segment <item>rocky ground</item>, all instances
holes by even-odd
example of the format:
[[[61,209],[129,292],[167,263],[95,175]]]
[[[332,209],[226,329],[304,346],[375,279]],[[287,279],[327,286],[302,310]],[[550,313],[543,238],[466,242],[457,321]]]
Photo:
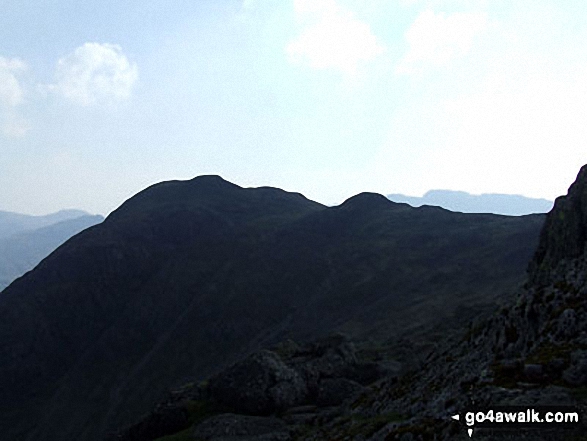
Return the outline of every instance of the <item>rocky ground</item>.
[[[585,307],[587,263],[580,259],[566,269],[564,280],[539,288],[526,288],[519,293],[515,305],[499,310],[491,319],[471,324],[459,341],[445,339],[421,364],[404,373],[377,348],[361,349],[340,334],[305,345],[289,341],[271,349],[255,353],[200,385],[189,385],[172,393],[168,401],[161,404],[139,423],[112,438],[126,441],[158,439],[166,435],[177,434],[164,440],[262,441],[311,440],[425,440],[468,439],[466,427],[450,418],[469,407],[559,405],[575,406],[585,416],[587,392],[587,312]],[[569,429],[492,432],[475,428],[474,439],[581,440],[587,433],[585,425]]]

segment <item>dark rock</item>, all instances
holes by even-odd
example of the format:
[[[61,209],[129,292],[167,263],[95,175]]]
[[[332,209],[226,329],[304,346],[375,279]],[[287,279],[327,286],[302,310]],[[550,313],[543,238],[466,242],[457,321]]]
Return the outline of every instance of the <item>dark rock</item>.
[[[207,390],[212,400],[237,412],[255,415],[266,415],[283,410],[296,405],[302,404],[306,398],[308,392],[304,381],[296,371],[290,368],[274,353],[270,351],[262,351],[251,355],[244,360],[232,366],[210,379]]]
[[[555,380],[561,377],[562,373],[568,364],[566,360],[562,358],[558,357],[549,361],[546,365],[546,371],[551,379]]]
[[[313,405],[309,404],[311,405],[305,405],[293,407],[288,409],[285,413],[285,415],[302,414],[311,413],[316,411],[317,409],[317,405]]]
[[[539,245],[534,258],[529,267],[530,273],[530,281],[537,284],[547,284],[551,277],[556,273],[558,265],[562,262],[577,258],[583,254],[587,237],[587,166],[583,166],[580,171],[575,181],[570,187],[566,196],[562,196],[556,199],[553,209],[548,215],[541,233]]]
[[[570,385],[575,387],[580,386],[587,384],[587,350],[578,350],[573,352],[571,356],[571,363],[570,367],[563,372],[562,378]]]
[[[343,378],[336,378],[334,379],[324,379],[319,382],[316,402],[318,406],[332,406],[339,405],[344,401],[357,395],[366,389],[355,381]]]
[[[410,432],[406,432],[401,436],[400,441],[412,441],[415,439],[413,434]]]
[[[380,372],[377,367],[368,365],[364,373],[360,371],[364,364],[358,363],[355,346],[351,343],[347,336],[340,334],[334,334],[305,346],[288,362],[304,379],[311,394],[316,395],[319,381],[324,378],[340,378],[359,379],[365,381],[375,380]]]
[[[563,387],[550,385],[545,387],[532,389],[524,391],[519,391],[499,404],[516,406],[545,405],[558,405],[563,406],[572,405],[573,401],[569,394],[569,389]]]
[[[558,338],[563,339],[567,339],[575,335],[577,331],[577,315],[574,309],[568,308],[563,311],[559,317],[557,325],[557,334]]]
[[[353,380],[362,385],[368,385],[376,381],[385,376],[393,374],[395,372],[379,363],[375,362],[360,362],[352,366],[349,366],[345,373],[345,377]]]
[[[544,370],[542,364],[525,364],[523,371],[524,377],[527,381],[532,382],[538,382],[544,380]]]
[[[303,406],[299,406],[289,409],[282,415],[282,419],[289,425],[306,425],[311,424],[315,421],[318,416],[318,412],[320,409],[315,405],[305,405]]]
[[[190,425],[188,411],[184,406],[178,405],[174,406],[160,407],[146,416],[139,422],[131,426],[117,434],[107,438],[112,441],[143,441],[152,440],[187,429]]]
[[[193,436],[195,440],[204,441],[246,441],[260,440],[267,441],[286,441],[291,438],[288,431],[287,425],[280,419],[273,417],[267,417],[249,416],[233,414],[222,414],[207,419],[196,426],[193,432]]]
[[[513,374],[517,372],[521,369],[522,365],[522,364],[521,360],[517,359],[504,359],[499,362],[499,365],[502,372],[508,374]]]

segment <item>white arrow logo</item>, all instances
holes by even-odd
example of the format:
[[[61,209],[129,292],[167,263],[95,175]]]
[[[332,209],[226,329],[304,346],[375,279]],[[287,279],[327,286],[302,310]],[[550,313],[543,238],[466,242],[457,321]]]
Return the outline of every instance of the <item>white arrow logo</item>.
[[[460,415],[458,414],[454,414],[456,415],[452,415],[451,418],[457,421],[461,420],[460,419]],[[469,437],[472,437],[473,429],[469,427],[468,432]]]

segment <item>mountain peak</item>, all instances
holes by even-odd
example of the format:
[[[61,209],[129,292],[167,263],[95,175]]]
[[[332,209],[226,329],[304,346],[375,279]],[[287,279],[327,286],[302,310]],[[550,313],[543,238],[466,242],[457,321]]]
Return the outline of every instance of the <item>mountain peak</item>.
[[[341,208],[363,210],[372,210],[376,209],[389,208],[395,205],[397,205],[381,194],[369,192],[362,192],[345,200],[340,206]]]
[[[556,269],[558,265],[566,261],[584,256],[587,240],[587,165],[583,165],[575,181],[569,188],[567,195],[558,197],[555,202],[554,207],[548,215],[541,233],[539,245],[533,260],[530,265],[530,279],[540,283],[548,281],[551,271]]]
[[[172,205],[182,206],[205,203],[205,201],[227,199],[234,195],[235,191],[242,190],[241,187],[228,181],[217,175],[203,175],[187,180],[174,180],[166,181],[154,184],[138,193],[123,203],[119,208],[112,212],[109,218],[116,217],[124,213],[125,214],[133,213],[137,211],[161,210]]]
[[[209,185],[236,185],[226,180],[219,175],[200,175],[191,179],[190,182],[195,183]]]

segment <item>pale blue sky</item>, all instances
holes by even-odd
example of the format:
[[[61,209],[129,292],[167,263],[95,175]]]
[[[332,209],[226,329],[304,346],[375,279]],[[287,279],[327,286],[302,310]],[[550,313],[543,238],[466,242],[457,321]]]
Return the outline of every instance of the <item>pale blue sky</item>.
[[[39,214],[74,207],[105,215],[147,185],[170,179],[188,179],[201,174],[217,174],[242,186],[273,186],[300,192],[321,203],[336,204],[358,192],[401,193],[418,196],[430,189],[449,189],[480,193],[508,193],[552,199],[564,193],[587,158],[587,4],[582,1],[349,0],[115,1],[100,2],[4,0],[0,6],[0,210]]]

